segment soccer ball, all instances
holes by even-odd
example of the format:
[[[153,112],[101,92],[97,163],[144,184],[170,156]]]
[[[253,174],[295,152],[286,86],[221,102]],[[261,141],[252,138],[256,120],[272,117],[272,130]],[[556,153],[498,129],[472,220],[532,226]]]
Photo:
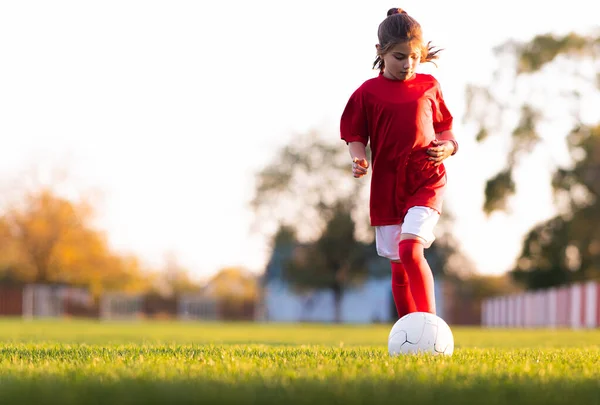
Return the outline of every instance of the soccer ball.
[[[440,317],[430,313],[422,312],[415,312],[406,315],[401,318],[393,325],[388,338],[388,350],[390,355],[394,356],[406,354],[417,354],[421,353],[425,354],[442,355],[440,354],[451,356],[454,350],[454,340],[452,332],[447,323]]]

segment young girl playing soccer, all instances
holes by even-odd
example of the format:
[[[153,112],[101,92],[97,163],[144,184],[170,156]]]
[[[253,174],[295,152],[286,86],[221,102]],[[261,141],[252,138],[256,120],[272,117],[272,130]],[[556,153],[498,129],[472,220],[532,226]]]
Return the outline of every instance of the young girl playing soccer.
[[[372,174],[370,194],[370,222],[375,227],[377,254],[391,260],[392,292],[399,317],[413,311],[436,313],[433,275],[424,255],[424,249],[430,247],[435,238],[433,231],[441,212],[446,176],[443,160],[456,153],[458,145],[452,132],[452,117],[445,104],[439,84],[433,76],[415,72],[420,63],[438,59],[437,51],[424,42],[420,24],[400,8],[389,10],[378,31],[377,57],[372,67],[379,69],[379,75],[364,82],[351,96],[341,117],[341,137],[349,146],[354,177],[359,178],[366,174],[369,166],[366,156],[366,147],[369,142],[372,154]]]

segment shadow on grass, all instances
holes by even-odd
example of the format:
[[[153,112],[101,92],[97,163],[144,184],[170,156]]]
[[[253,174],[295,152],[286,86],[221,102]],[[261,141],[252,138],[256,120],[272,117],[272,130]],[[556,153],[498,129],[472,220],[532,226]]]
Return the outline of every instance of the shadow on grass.
[[[514,405],[529,404],[577,404],[600,405],[600,384],[594,380],[582,380],[568,383],[561,381],[491,381],[483,379],[459,382],[441,382],[410,379],[397,381],[360,378],[349,380],[330,379],[326,380],[277,377],[277,380],[255,377],[224,382],[220,379],[196,379],[184,376],[168,380],[156,378],[125,378],[109,380],[98,377],[74,375],[68,377],[48,377],[20,378],[12,376],[0,376],[0,404],[57,404],[64,405],[87,404],[151,405],[158,404],[283,404],[290,405],[345,404],[389,404],[393,403],[414,404]]]

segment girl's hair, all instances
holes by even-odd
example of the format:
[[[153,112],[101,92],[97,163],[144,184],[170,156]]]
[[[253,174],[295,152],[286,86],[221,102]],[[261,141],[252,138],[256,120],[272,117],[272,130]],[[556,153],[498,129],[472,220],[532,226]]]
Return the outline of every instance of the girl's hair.
[[[442,49],[435,49],[429,41],[426,45],[424,41],[421,26],[415,19],[410,16],[402,8],[393,8],[388,10],[387,16],[380,24],[378,30],[379,50],[373,66],[381,71],[384,69],[384,62],[381,56],[388,52],[391,48],[399,43],[410,42],[415,42],[420,46],[421,52],[421,62],[431,62],[435,64],[434,60],[438,58],[438,52]]]

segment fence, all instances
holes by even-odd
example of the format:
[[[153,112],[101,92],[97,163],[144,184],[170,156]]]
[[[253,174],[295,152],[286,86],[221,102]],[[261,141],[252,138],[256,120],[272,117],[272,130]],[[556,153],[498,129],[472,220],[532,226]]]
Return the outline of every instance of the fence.
[[[40,318],[78,317],[97,318],[105,320],[166,319],[195,320],[253,320],[255,316],[255,305],[253,301],[233,302],[191,293],[176,297],[165,298],[154,294],[128,294],[120,292],[109,292],[102,295],[96,303],[87,289],[62,285],[29,284],[12,286],[0,285],[0,316],[22,317],[27,319]]]
[[[70,316],[90,316],[92,300],[91,296],[86,289],[79,288],[61,285],[48,285],[31,284],[23,286],[0,286],[0,316],[21,316],[25,318],[36,318]]]
[[[488,327],[543,328],[600,328],[600,282],[591,281],[589,282],[581,283],[533,292],[490,298],[482,302],[482,325]]]
[[[218,303],[213,299],[194,294],[184,294],[178,301],[177,315],[180,320],[214,320],[219,318],[219,312]]]
[[[19,287],[11,286],[0,286],[0,316],[22,316],[23,312],[23,288]]]

